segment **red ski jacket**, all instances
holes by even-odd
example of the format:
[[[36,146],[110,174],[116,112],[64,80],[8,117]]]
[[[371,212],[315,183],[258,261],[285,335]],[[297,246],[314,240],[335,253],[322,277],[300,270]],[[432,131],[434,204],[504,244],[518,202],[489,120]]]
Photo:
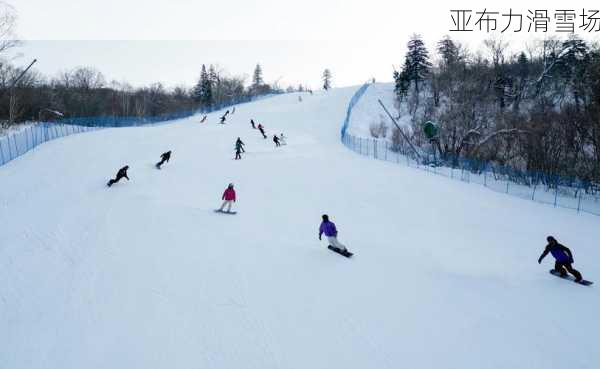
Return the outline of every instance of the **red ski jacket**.
[[[234,189],[232,188],[227,188],[224,192],[222,198],[224,200],[231,201],[231,200],[235,202],[236,200],[236,194]]]

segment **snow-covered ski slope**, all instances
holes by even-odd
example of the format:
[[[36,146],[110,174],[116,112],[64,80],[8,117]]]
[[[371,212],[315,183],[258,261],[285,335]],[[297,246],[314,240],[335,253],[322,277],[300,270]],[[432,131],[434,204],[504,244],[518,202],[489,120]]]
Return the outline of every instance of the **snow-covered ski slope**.
[[[492,192],[484,188],[356,155],[340,145],[339,128],[354,87],[302,95],[287,94],[239,106],[224,126],[217,124],[220,111],[211,114],[204,125],[195,117],[157,127],[109,129],[53,140],[0,168],[0,369],[74,368],[175,369],[181,368],[378,369],[495,368],[552,369],[599,368],[600,358],[597,341],[600,330],[598,286],[585,287],[549,275],[551,256],[540,265],[536,263],[549,233],[574,251],[575,265],[587,279],[600,282],[600,219]],[[328,213],[340,229],[340,238],[356,255],[350,260],[331,252],[316,237],[321,214]],[[213,213],[228,182],[235,182],[238,198],[235,217]],[[278,148],[250,127],[250,118],[265,125],[268,134],[285,132],[288,145]],[[106,188],[106,180],[127,163],[131,179]],[[234,161],[234,141],[239,135],[247,146],[243,161]],[[153,167],[162,151],[173,150],[172,160],[159,171]]]

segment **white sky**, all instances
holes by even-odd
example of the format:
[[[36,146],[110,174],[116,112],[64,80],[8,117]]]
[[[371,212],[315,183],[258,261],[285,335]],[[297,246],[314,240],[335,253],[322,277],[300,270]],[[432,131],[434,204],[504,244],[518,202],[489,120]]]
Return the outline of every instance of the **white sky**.
[[[14,61],[18,64],[26,64],[33,58],[38,58],[37,70],[49,75],[80,65],[94,66],[105,74],[108,80],[127,81],[136,86],[158,81],[170,86],[181,84],[191,85],[198,76],[201,64],[216,63],[234,75],[250,75],[257,61],[263,66],[266,82],[280,79],[282,85],[303,83],[316,88],[320,87],[320,75],[325,67],[333,70],[335,86],[358,84],[372,77],[382,80],[391,80],[393,66],[402,64],[406,43],[412,33],[422,34],[432,52],[437,40],[446,33],[476,49],[489,34],[482,32],[448,32],[453,26],[450,9],[464,9],[506,12],[512,8],[514,12],[526,14],[527,10],[546,9],[554,18],[554,11],[568,7],[580,14],[583,9],[599,9],[600,5],[589,0],[569,3],[555,0],[527,1],[506,0],[502,2],[458,1],[440,5],[437,1],[425,0],[411,2],[374,0],[211,0],[8,0],[18,12],[18,36],[27,42],[17,52],[23,55]],[[522,32],[503,35],[515,50],[526,41],[545,35]],[[498,28],[504,28],[505,18],[498,16]],[[588,34],[578,31],[578,35],[589,38]],[[578,27],[582,19],[578,16],[575,22]],[[596,39],[600,33],[591,33]],[[552,24],[549,35],[555,30]]]

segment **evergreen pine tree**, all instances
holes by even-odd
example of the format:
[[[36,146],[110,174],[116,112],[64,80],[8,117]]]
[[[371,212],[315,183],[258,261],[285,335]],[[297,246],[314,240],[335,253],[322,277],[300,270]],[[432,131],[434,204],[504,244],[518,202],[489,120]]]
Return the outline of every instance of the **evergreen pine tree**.
[[[262,69],[260,65],[261,64],[257,64],[254,70],[253,75],[252,89],[254,90],[258,90],[264,83],[262,75]]]
[[[455,64],[459,59],[459,51],[458,47],[454,42],[449,36],[445,36],[443,39],[438,42],[437,49],[438,52],[442,58],[442,67],[448,68]]]
[[[400,72],[394,70],[395,90],[396,95],[399,101],[401,101],[408,95],[408,91],[410,86],[410,81],[406,72],[404,70]]]
[[[323,89],[326,90],[327,90],[331,88],[331,84],[332,74],[330,70],[329,69],[325,69],[322,76],[323,82]]]
[[[212,86],[211,82],[209,78],[209,74],[207,73],[205,65],[202,65],[201,75],[197,87],[197,96],[195,90],[195,95],[202,106],[208,107],[212,106],[213,102]]]
[[[406,54],[403,70],[407,75],[409,81],[414,82],[416,93],[419,94],[419,84],[426,78],[430,71],[431,65],[428,52],[419,35],[413,35],[407,46],[408,50]]]

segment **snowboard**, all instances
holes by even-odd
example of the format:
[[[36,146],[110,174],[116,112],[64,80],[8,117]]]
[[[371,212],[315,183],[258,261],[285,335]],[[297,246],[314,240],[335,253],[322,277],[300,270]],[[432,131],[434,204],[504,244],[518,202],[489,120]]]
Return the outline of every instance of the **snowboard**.
[[[214,212],[218,213],[234,215],[238,213],[235,211],[225,211],[217,209],[215,209]]]
[[[550,274],[551,274],[560,278],[570,280],[576,283],[588,286],[593,284],[593,282],[589,281],[588,281],[584,279],[579,282],[575,282],[575,278],[572,275],[568,274],[565,276],[564,277],[560,275],[560,273],[553,269],[549,270]]]
[[[353,255],[354,254],[348,251],[344,251],[330,245],[328,245],[328,249],[339,254],[348,258],[352,257]]]

